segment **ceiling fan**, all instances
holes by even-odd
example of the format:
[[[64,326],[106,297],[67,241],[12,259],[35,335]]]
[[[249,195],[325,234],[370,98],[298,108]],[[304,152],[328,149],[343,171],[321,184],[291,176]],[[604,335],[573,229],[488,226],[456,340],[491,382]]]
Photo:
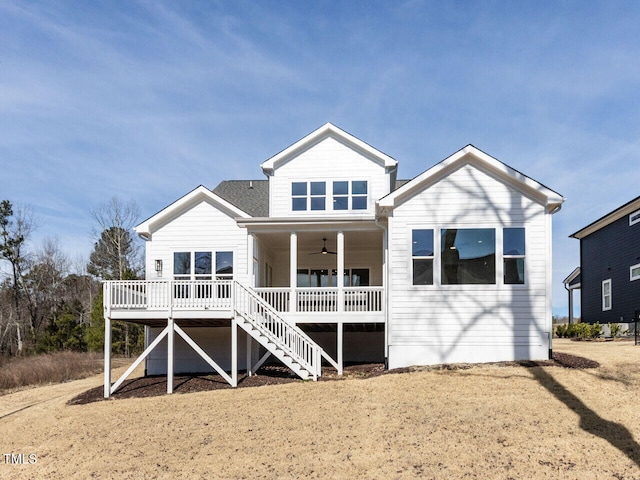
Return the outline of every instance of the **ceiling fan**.
[[[338,252],[329,251],[326,247],[326,238],[323,238],[323,245],[322,249],[318,252],[313,252],[308,255],[313,255],[320,254],[325,255],[329,254],[336,255],[337,253]]]

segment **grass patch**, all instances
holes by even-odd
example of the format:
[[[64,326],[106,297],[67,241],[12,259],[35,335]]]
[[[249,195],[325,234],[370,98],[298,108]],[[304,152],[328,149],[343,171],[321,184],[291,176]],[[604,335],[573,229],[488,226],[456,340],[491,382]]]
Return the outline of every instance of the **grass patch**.
[[[0,358],[0,396],[10,390],[32,385],[39,385],[63,382],[87,377],[103,370],[103,356],[98,353],[56,352],[55,353],[24,357]]]

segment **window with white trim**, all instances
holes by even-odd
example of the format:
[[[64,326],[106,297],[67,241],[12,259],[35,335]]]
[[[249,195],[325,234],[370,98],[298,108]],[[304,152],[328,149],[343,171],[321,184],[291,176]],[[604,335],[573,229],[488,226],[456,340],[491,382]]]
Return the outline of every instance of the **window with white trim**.
[[[640,279],[640,264],[638,264],[630,267],[630,281],[632,281]]]
[[[629,224],[630,226],[640,222],[640,209],[639,211],[629,214]]]
[[[291,192],[292,196],[292,211],[305,211],[309,210],[314,211],[322,211],[326,209],[326,182],[310,181],[312,182],[292,182],[292,188]]]
[[[612,306],[612,283],[611,279],[607,279],[602,282],[602,310],[605,311],[611,310]]]
[[[434,229],[414,229],[412,232],[412,281],[413,285],[433,285],[434,242]]]
[[[441,229],[441,285],[472,284],[496,284],[496,255],[495,228],[465,228],[463,229]]]
[[[182,252],[174,252],[173,259],[173,268],[174,280],[182,281],[201,280],[212,280],[213,276],[213,261],[214,256],[212,251],[186,251]],[[217,251],[215,254],[215,280],[233,280],[233,251]],[[175,294],[177,298],[186,298],[190,296],[190,286],[187,284],[180,284],[175,286]],[[207,285],[196,285],[195,294],[197,298],[205,298],[211,297],[211,287]],[[229,290],[225,285],[225,291],[218,291],[218,297],[229,297]]]
[[[355,181],[333,181],[333,211],[344,210],[367,210],[368,188],[368,182],[363,180],[359,180]]]
[[[503,248],[504,284],[525,284],[525,228],[503,228]]]

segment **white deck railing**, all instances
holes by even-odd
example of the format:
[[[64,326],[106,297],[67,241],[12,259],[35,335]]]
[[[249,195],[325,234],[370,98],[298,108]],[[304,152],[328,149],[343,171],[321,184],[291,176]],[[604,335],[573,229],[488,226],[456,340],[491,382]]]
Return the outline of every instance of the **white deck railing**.
[[[340,302],[340,291],[337,287],[325,288],[317,288],[299,287],[295,289],[293,293],[296,299],[294,303],[295,311],[309,313],[338,312],[383,312],[383,294],[384,288],[380,286],[372,286],[370,287],[343,287],[342,292],[342,302]],[[254,288],[257,293],[278,312],[289,312],[291,308],[291,289],[286,287],[279,288]]]
[[[141,309],[158,310],[179,309],[207,309],[228,310],[232,308],[232,280],[201,281],[154,281],[134,280],[132,281],[109,281],[104,283],[105,307],[112,309]]]
[[[135,280],[131,281],[109,281],[104,283],[105,307],[111,309],[142,310],[231,310],[233,306],[233,280],[160,281]],[[383,286],[372,287],[316,288],[301,287],[293,289],[287,287],[275,288],[258,288],[252,289],[277,312],[282,313],[298,312],[311,313],[342,312],[383,312]],[[296,301],[291,302],[292,292]]]
[[[298,364],[312,375],[315,381],[321,373],[321,361],[322,349],[298,327],[287,322],[254,290],[235,281],[234,286],[234,308],[237,314],[244,318],[248,322],[273,344],[277,345],[283,350]]]

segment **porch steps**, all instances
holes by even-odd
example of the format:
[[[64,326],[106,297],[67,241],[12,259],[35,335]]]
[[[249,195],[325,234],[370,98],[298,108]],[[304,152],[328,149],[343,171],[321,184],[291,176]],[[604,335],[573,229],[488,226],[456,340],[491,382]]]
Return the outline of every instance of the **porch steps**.
[[[280,344],[273,341],[268,336],[263,334],[248,321],[247,321],[242,317],[240,316],[236,319],[239,326],[273,355],[301,378],[306,380],[311,378],[312,374],[298,363],[292,356],[288,354],[284,348]]]
[[[321,373],[321,365],[322,349],[298,327],[285,321],[258,293],[238,282],[234,282],[234,308],[237,324],[274,356],[301,378],[317,380]]]

